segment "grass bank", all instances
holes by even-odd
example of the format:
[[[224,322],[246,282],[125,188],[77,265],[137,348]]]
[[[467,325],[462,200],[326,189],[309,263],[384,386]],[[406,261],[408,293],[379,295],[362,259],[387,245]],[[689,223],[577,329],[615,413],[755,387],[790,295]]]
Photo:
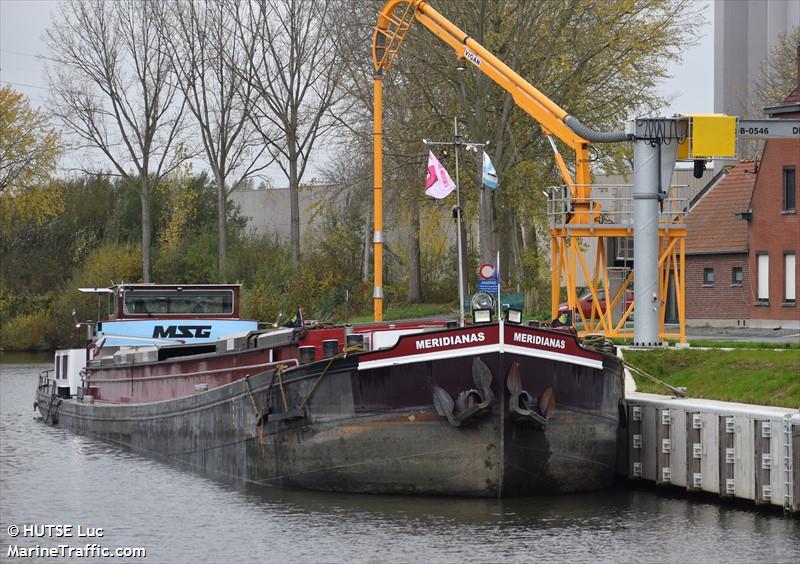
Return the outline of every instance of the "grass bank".
[[[693,350],[689,349],[673,350],[649,350],[625,351],[625,360],[673,386],[687,388],[689,397],[796,408],[800,408],[800,349],[794,348],[786,350]],[[665,388],[642,378],[636,377],[637,391],[664,394]]]

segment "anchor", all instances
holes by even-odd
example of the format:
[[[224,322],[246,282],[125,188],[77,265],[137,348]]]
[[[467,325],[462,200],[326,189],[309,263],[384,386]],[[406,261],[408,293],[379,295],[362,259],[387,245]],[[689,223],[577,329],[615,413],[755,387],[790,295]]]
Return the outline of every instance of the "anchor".
[[[519,423],[531,423],[538,429],[544,431],[547,427],[547,422],[555,415],[555,396],[552,386],[547,386],[536,402],[528,392],[522,389],[522,381],[519,370],[519,363],[514,362],[509,370],[507,381],[507,387],[511,395],[509,401],[509,411],[511,419]]]
[[[472,421],[490,411],[495,398],[491,389],[492,373],[486,364],[478,358],[474,358],[472,366],[472,372],[473,380],[477,389],[470,389],[461,392],[455,400],[443,389],[437,386],[433,386],[433,402],[438,415],[446,417],[451,426],[459,427]]]

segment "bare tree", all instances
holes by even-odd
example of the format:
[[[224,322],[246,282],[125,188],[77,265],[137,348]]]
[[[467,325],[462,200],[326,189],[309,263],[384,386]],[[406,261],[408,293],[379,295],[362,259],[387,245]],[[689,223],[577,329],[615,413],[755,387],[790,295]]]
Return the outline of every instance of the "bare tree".
[[[753,86],[754,91],[753,106],[750,110],[753,118],[760,118],[763,114],[763,108],[781,104],[797,85],[800,80],[800,68],[798,59],[800,55],[800,25],[785,33],[779,34],[776,44],[761,64],[759,75]]]
[[[252,66],[245,59],[246,54],[252,52],[256,34],[240,34],[235,28],[237,5],[227,0],[206,0],[198,1],[183,0],[160,5],[165,9],[161,29],[179,85],[199,129],[205,159],[214,177],[217,189],[218,225],[218,272],[221,280],[226,280],[226,206],[230,193],[270,164],[262,159],[266,149],[251,121],[254,100]],[[242,44],[246,39],[250,44]]]
[[[329,0],[256,0],[245,6],[237,28],[243,36],[241,43],[254,46],[246,55],[252,67],[247,71],[251,77],[256,101],[253,114],[254,123],[273,157],[278,163],[289,182],[291,210],[291,240],[295,264],[300,259],[299,188],[316,142],[338,124],[331,113],[340,98],[338,86],[340,74],[337,52],[332,34],[328,33],[327,24],[331,4]]]
[[[170,78],[170,61],[161,35],[157,31],[158,6],[154,0],[107,2],[100,0],[71,0],[62,6],[59,17],[47,32],[47,41],[59,64],[50,69],[49,79],[54,98],[54,111],[70,131],[91,147],[99,150],[110,162],[114,170],[138,190],[141,202],[143,280],[148,283],[151,278],[151,196],[154,186],[188,156],[180,145],[184,102],[177,87]]]

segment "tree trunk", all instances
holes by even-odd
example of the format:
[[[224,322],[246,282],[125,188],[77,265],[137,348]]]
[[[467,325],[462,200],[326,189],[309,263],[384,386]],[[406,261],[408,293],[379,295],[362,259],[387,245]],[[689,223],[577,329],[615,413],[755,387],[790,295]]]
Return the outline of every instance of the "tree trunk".
[[[495,230],[494,221],[494,211],[493,207],[494,193],[492,189],[481,187],[479,197],[479,239],[481,263],[489,262],[494,263],[496,259],[497,248],[496,239],[494,235]]]
[[[226,251],[227,247],[226,224],[226,188],[224,178],[217,174],[216,180],[217,184],[218,225],[218,272],[219,282],[226,282]]]
[[[494,264],[499,247],[499,241],[497,224],[496,219],[496,191],[492,189],[480,187],[479,214],[479,235],[478,233],[481,263],[489,262]]]
[[[422,302],[421,267],[420,234],[420,218],[419,203],[417,198],[411,198],[411,216],[409,236],[409,284],[407,297],[407,301],[411,303]]]
[[[142,174],[140,178],[141,222],[142,220],[142,256],[143,282],[147,283],[151,282],[151,232],[152,234],[151,214],[150,181],[146,174]]]
[[[517,283],[517,291],[519,291],[519,282],[521,278],[522,254],[520,239],[520,232],[519,223],[511,210],[508,210],[509,218],[509,222],[511,226],[510,232],[512,237],[512,252],[513,262],[509,260],[509,267],[508,271],[510,276],[506,277],[509,282],[513,279],[515,279]]]
[[[291,238],[294,265],[299,265],[300,255],[300,228],[299,205],[299,181],[297,172],[297,159],[290,156],[289,168],[290,170],[289,180],[290,200]]]

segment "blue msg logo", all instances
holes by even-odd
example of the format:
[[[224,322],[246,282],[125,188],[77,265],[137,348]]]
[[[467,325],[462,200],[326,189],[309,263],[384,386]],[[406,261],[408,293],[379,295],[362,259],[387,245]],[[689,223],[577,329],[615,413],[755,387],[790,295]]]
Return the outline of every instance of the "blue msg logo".
[[[154,338],[177,339],[184,338],[209,338],[211,334],[212,325],[167,325],[169,326],[155,325],[152,336]]]

